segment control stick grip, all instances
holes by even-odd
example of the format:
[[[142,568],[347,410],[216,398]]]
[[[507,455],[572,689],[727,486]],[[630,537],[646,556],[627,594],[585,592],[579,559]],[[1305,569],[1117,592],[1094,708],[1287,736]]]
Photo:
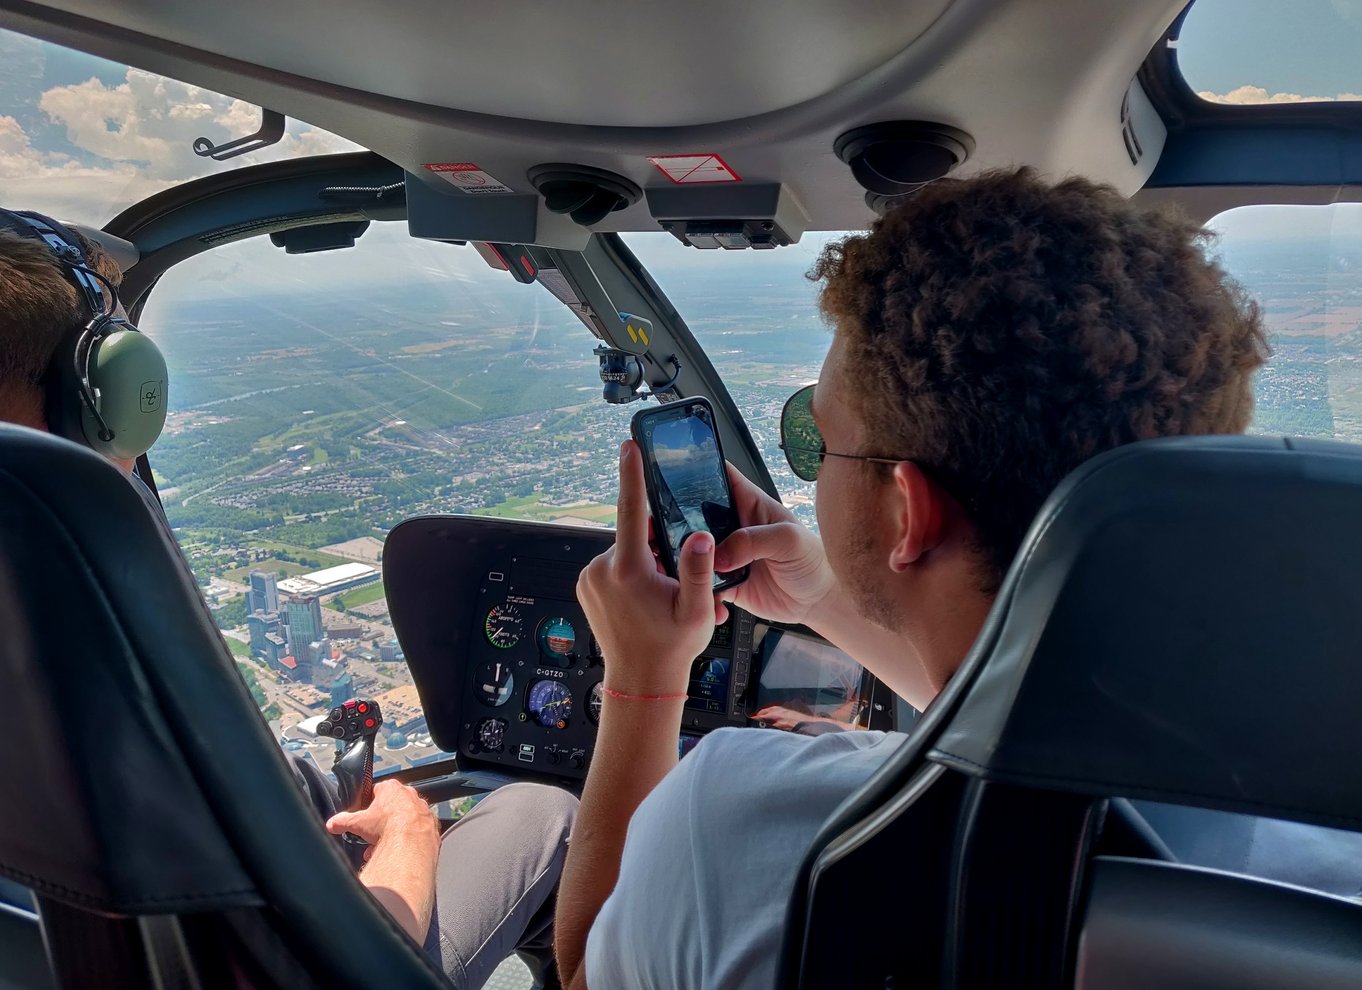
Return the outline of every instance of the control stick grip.
[[[342,811],[353,812],[367,808],[373,800],[374,735],[365,734],[359,737],[337,758],[333,768],[337,783]]]

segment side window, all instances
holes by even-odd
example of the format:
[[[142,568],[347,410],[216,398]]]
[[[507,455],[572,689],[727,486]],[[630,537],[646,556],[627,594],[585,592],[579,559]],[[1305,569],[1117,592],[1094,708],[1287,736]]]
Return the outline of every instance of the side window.
[[[436,756],[388,616],[381,576],[382,539],[394,523],[419,512],[476,512],[588,526],[613,525],[616,479],[613,441],[589,439],[627,436],[629,410],[602,403],[592,337],[543,287],[522,285],[486,264],[473,249],[410,239],[403,224],[374,224],[353,249],[290,257],[262,237],[212,250],[168,271],[150,297],[141,326],[161,344],[170,366],[168,427],[150,455],[169,519],[261,709],[292,749],[328,750],[297,731],[297,723],[352,695],[378,696],[391,725],[378,751],[380,769]]]
[[[1251,432],[1355,441],[1362,440],[1362,260],[1362,207],[1355,203],[1320,207],[1256,206],[1235,209],[1213,219],[1209,225],[1220,234],[1216,249],[1225,267],[1262,309],[1273,354],[1255,379],[1255,406]]]

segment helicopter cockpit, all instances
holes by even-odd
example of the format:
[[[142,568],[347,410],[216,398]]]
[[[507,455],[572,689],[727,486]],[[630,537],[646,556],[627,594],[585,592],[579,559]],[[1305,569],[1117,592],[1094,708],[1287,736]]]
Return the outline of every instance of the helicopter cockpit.
[[[135,473],[165,523],[105,533],[62,489],[84,487],[121,511],[141,512],[82,458],[9,431],[0,436],[11,521],[0,528],[0,619],[17,630],[5,664],[39,711],[25,727],[25,788],[55,780],[47,804],[0,827],[0,986],[448,985],[350,881],[334,921],[313,907],[346,879],[328,847],[304,842],[277,752],[327,773],[354,752],[341,786],[411,783],[448,823],[497,790],[526,780],[581,794],[597,751],[607,661],[576,592],[583,567],[615,543],[618,448],[639,408],[705,395],[732,468],[815,530],[814,486],[789,471],[781,446],[782,402],[817,377],[831,340],[806,275],[827,243],[866,226],[924,187],[1014,165],[1089,177],[1145,204],[1174,203],[1217,233],[1220,261],[1262,308],[1275,354],[1254,380],[1253,443],[1282,435],[1316,481],[1333,461],[1310,441],[1362,441],[1358,385],[1362,243],[1359,99],[1340,67],[1362,20],[1348,4],[1090,3],[974,0],[666,6],[274,5],[255,0],[190,9],[122,2],[0,0],[0,209],[40,211],[94,241],[120,267],[122,306],[166,358],[165,426]],[[1024,681],[1061,662],[1017,629],[1065,628],[1064,592],[1040,612],[1000,609],[959,684],[936,700],[903,696],[814,629],[731,607],[691,666],[676,751],[682,760],[714,730],[922,733],[920,746],[839,812],[801,863],[779,976],[781,986],[887,986],[912,969],[893,952],[895,897],[872,892],[878,919],[853,951],[836,906],[878,882],[898,838],[954,850],[923,881],[924,900],[904,915],[942,949],[921,971],[944,985],[1136,986],[1152,972],[1111,962],[1177,933],[1140,928],[1158,882],[1125,862],[1177,858],[1125,799],[1175,804],[1171,783],[1111,772],[1092,737],[1026,723]],[[1348,987],[1362,956],[1356,894],[1326,885],[1277,928],[1273,892],[1188,890],[1186,903],[1224,906],[1235,936],[1187,935],[1160,985],[1247,986],[1233,938],[1264,937],[1263,979]],[[1280,794],[1239,766],[1243,794],[1201,781],[1205,806],[1356,832],[1355,769],[1336,767]],[[1093,754],[1079,805],[997,794],[996,784],[1040,787],[1035,761],[1062,744]],[[166,833],[139,837],[92,763],[106,745],[141,815],[188,794]],[[1048,953],[995,939],[993,907],[1030,888],[1050,890],[1028,935]],[[99,655],[103,635],[126,643],[127,677],[54,661],[49,676],[23,673],[39,657]],[[1017,848],[1039,845],[1032,866],[989,887],[985,870],[1006,857],[1005,823],[1030,816]],[[1320,700],[1319,738],[1282,751],[1337,759],[1349,737],[1336,707]],[[70,872],[44,876],[38,842],[74,806]],[[1351,590],[1308,615],[1320,655],[1343,649],[1335,625]],[[1035,554],[1078,584],[1101,577],[1042,541]],[[1316,589],[1308,561],[1269,567],[1261,580]],[[1220,737],[1159,755],[1215,763],[1230,744]],[[1010,579],[1021,603],[1048,586],[1020,561]],[[531,979],[512,956],[488,985],[524,988]],[[1274,511],[1318,504],[1285,482]],[[1228,473],[1276,492],[1251,459]],[[1015,721],[988,706],[990,688],[1018,703]],[[1264,896],[1261,919],[1224,905]],[[1279,696],[1284,720],[1316,702]],[[7,862],[6,844],[22,832],[22,869]],[[1067,894],[1041,883],[1044,870],[1063,873]],[[252,717],[239,746],[225,722]],[[46,561],[38,532],[66,547]],[[1326,498],[1317,519],[1345,520]]]

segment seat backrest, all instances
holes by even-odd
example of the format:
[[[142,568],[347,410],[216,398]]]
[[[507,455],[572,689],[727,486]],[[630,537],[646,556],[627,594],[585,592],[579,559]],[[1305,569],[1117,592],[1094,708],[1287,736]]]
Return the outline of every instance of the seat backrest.
[[[66,441],[22,428],[0,424],[0,615],[7,635],[0,639],[0,679],[7,696],[6,808],[0,816],[0,873],[36,892],[50,946],[64,943],[81,918],[181,918],[195,931],[236,932],[234,964],[251,973],[256,985],[283,985],[303,975],[320,984],[360,987],[380,973],[395,986],[445,986],[443,976],[360,886],[287,769],[166,527],[151,515],[127,479],[105,459]],[[66,970],[61,958],[52,960],[62,984],[81,983],[81,969]],[[134,942],[155,954],[156,941],[141,922]]]
[[[1298,939],[1306,918],[1343,931],[1362,932],[1362,904],[1175,864],[1131,864],[1127,857],[1096,856],[1116,798],[1137,798],[1362,831],[1362,721],[1356,714],[1362,691],[1362,583],[1355,578],[1356,547],[1362,547],[1362,449],[1342,444],[1224,436],[1162,440],[1123,447],[1090,461],[1062,484],[1039,513],[969,658],[890,764],[843,808],[811,855],[794,905],[783,979],[790,985],[818,986],[875,904],[858,913],[834,910],[857,868],[878,861],[878,885],[898,892],[887,916],[902,919],[904,898],[920,928],[874,919],[885,951],[859,975],[879,986],[894,974],[943,985],[1110,985],[1091,981],[1140,939],[1112,940],[1110,932],[1167,917],[1196,918],[1176,963],[1155,972],[1128,966],[1132,985],[1243,986],[1244,958],[1230,949],[1245,929],[1222,911],[1232,897],[1248,898],[1262,913],[1252,930],[1268,939],[1259,958],[1288,960],[1330,987],[1329,974],[1362,973],[1362,941]],[[886,879],[885,860],[903,875]]]

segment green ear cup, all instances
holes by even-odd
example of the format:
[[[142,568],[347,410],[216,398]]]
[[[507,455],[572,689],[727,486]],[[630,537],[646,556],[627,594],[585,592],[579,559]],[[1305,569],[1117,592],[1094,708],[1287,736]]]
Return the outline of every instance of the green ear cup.
[[[109,441],[101,440],[99,424],[87,409],[82,408],[81,416],[85,441],[94,450],[111,457],[134,458],[147,451],[160,435],[166,418],[167,372],[165,360],[155,343],[142,333],[132,330],[117,330],[94,342],[89,361],[89,379],[97,397],[99,411],[113,435]]]

